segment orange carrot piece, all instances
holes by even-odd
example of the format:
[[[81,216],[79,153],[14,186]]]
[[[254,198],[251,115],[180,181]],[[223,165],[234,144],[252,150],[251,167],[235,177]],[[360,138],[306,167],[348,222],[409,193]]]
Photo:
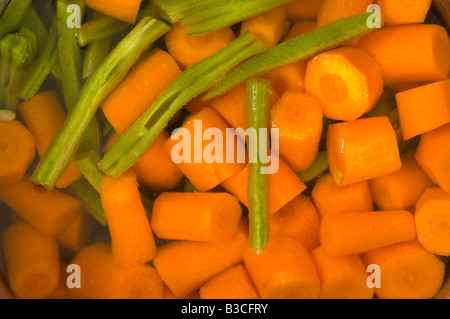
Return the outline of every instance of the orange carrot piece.
[[[342,122],[329,125],[326,141],[330,171],[336,182],[340,186],[367,180],[395,172],[401,168],[401,161],[398,147],[396,134],[387,116],[379,116],[381,117],[363,118],[350,122]]]
[[[446,80],[440,81],[399,93],[395,94],[399,115],[403,139],[406,140],[430,131],[450,122],[450,79]]]
[[[431,83],[423,82],[417,82],[413,83],[401,83],[390,85],[389,88],[393,90],[396,94],[397,93],[413,89]]]
[[[229,241],[234,235],[237,229],[241,217],[242,209],[237,198],[227,193],[192,193],[164,192],[155,199],[152,210],[151,225],[155,235],[159,238],[173,240],[190,240],[214,243],[223,243]]]
[[[298,62],[287,65],[276,69],[265,74],[260,77],[264,78],[269,79],[272,87],[279,97],[288,92],[304,92],[304,82],[308,60],[303,60]]]
[[[156,246],[151,227],[139,193],[138,184],[135,173],[130,169],[117,178],[112,178],[105,174],[101,181],[101,188],[100,193],[101,199],[111,236],[112,244],[112,252],[115,262],[122,267],[131,267],[151,261],[156,253]]]
[[[196,113],[200,111],[203,108],[210,105],[209,101],[204,101],[203,99],[206,94],[206,92],[204,92],[194,98],[185,105],[184,108],[190,113]]]
[[[322,299],[371,299],[374,293],[374,289],[368,287],[367,282],[368,273],[360,255],[351,255],[336,257],[329,256],[320,245],[311,252],[311,256],[313,260],[320,279],[321,287],[319,298]]]
[[[414,153],[408,152],[402,156],[402,168],[396,172],[373,179],[369,181],[370,190],[375,203],[381,210],[400,210],[412,208],[419,198],[427,188],[431,187],[433,183],[418,164],[414,157]]]
[[[138,13],[142,0],[86,0],[85,3],[88,7],[103,14],[131,24],[134,24],[136,21]]]
[[[69,274],[68,272],[67,274],[67,266],[68,266],[65,261],[60,260],[60,265],[59,278],[58,283],[56,289],[45,299],[60,300],[65,299],[69,299],[69,289],[67,285],[67,278]]]
[[[318,298],[320,290],[320,281],[312,259],[308,250],[299,241],[287,236],[278,235],[270,237],[270,241],[260,256],[252,249],[248,248],[244,257],[244,264],[248,271],[260,295],[264,299],[314,299]]]
[[[269,207],[270,215],[273,215],[289,202],[303,192],[306,188],[306,186],[289,166],[284,161],[280,159],[279,166],[279,170],[275,173],[270,175],[270,192]],[[225,181],[221,184],[226,190],[238,198],[243,205],[248,206],[247,191],[248,169],[248,165],[237,174]]]
[[[267,45],[271,47],[275,46],[280,40],[282,35],[285,28],[286,18],[287,14],[286,5],[281,5],[253,17],[243,21],[241,25],[240,31],[241,35],[247,31],[251,32],[259,38]]]
[[[450,61],[448,57],[450,54],[450,40],[446,30],[442,26],[431,24],[408,24],[388,27],[384,27],[369,34],[362,36],[358,45],[372,55],[381,67],[383,71],[384,82],[386,86],[402,83],[410,83],[445,80],[450,72]]]
[[[32,184],[27,177],[14,184],[0,186],[0,199],[15,212],[45,235],[55,235],[61,233],[76,217],[82,206],[81,201],[61,191],[57,190],[50,191]]]
[[[425,249],[416,241],[409,241],[411,242],[400,243],[373,250],[362,255],[363,260],[366,265],[375,264],[379,266],[381,283],[379,288],[375,287],[375,293],[378,298],[383,299],[426,299],[431,298],[437,293],[443,282],[445,271],[445,265],[439,257],[429,252]]]
[[[16,120],[10,121],[0,121],[0,184],[10,184],[19,182],[23,177],[34,159],[36,152],[35,138],[22,123]]]
[[[328,173],[327,174],[320,176],[316,181],[311,193],[312,199],[319,215],[320,219],[329,214],[334,213],[361,212],[369,212],[374,210],[372,196],[368,181],[363,181],[350,184],[343,186],[339,186],[336,184],[332,175]]]
[[[432,0],[417,0],[413,1],[409,0],[376,0],[375,3],[379,5],[384,19],[385,26],[404,24],[421,23],[424,22],[430,8]]]
[[[244,252],[248,246],[248,221],[243,218],[233,239],[226,243],[217,244],[191,241],[173,241],[158,248],[157,254],[153,261],[155,266],[165,283],[174,294],[179,297],[189,295],[198,289],[215,275],[228,268],[243,261]]]
[[[55,236],[59,243],[63,246],[73,251],[78,251],[85,247],[94,229],[94,221],[90,215],[86,212],[84,210],[80,210],[74,220],[68,225],[64,231],[60,233]]]
[[[383,91],[383,76],[381,68],[377,63],[366,51],[359,48],[349,47],[343,47],[318,54],[315,58],[308,62],[305,77],[304,88],[310,93],[316,96],[322,103],[322,109],[325,116],[331,119],[345,121],[352,121],[357,119],[372,109],[376,104]]]
[[[238,139],[234,144],[234,161],[227,161],[226,154],[230,145],[227,145],[226,132],[228,125],[215,110],[207,106],[199,112],[190,116],[184,123],[181,129],[174,132],[171,137],[164,144],[166,151],[173,160],[172,151],[177,156],[183,157],[178,166],[183,173],[192,183],[197,190],[201,192],[208,191],[239,172],[246,164],[238,161],[237,154],[238,147],[242,147],[242,141]],[[220,130],[223,141],[217,140],[215,135],[213,141],[204,140],[205,132],[209,129]],[[184,152],[189,152],[189,155],[185,155]],[[181,150],[178,145],[182,146]],[[198,144],[202,141],[202,145]]]
[[[210,56],[217,52],[235,39],[235,36],[231,28],[225,28],[211,33],[199,35],[188,35],[184,27],[179,23],[175,23],[165,37],[165,43],[169,52],[178,63],[183,70],[184,70]]]
[[[401,242],[416,240],[416,230],[413,215],[408,211],[400,210],[398,211],[353,212],[343,214],[335,213],[325,215],[321,222],[320,229],[320,243],[326,253],[332,256],[341,256],[364,253],[369,251],[375,249]]]
[[[260,299],[258,292],[246,268],[240,263],[221,272],[212,278],[200,288],[200,295],[201,299]]]
[[[36,149],[40,158],[42,158],[51,142],[63,125],[66,117],[66,113],[56,92],[57,91],[49,90],[38,93],[29,101],[25,101],[19,105],[19,109],[26,125],[35,138],[36,142]],[[82,177],[82,173],[73,161],[55,185],[58,188],[65,188]]]
[[[414,216],[415,218],[418,241],[430,252],[439,255],[446,256],[450,256],[450,194],[444,192],[438,187],[429,187],[423,194],[417,202]]]
[[[320,223],[317,211],[309,197],[303,195],[299,195],[283,207],[275,214],[270,219],[270,236],[275,235],[284,235],[292,237],[300,242],[310,251],[319,245],[319,231]]]
[[[316,21],[298,20],[300,21],[296,21],[289,31],[284,39],[284,41],[286,41],[303,34],[314,30],[317,28],[317,23]],[[292,3],[294,2],[289,2]]]
[[[28,223],[24,221],[15,223],[4,231],[3,236],[3,246],[8,272],[8,278],[9,284],[16,297],[23,299],[41,299],[50,295],[56,288],[58,284],[60,267],[58,243],[54,237],[44,235]]]
[[[163,299],[163,282],[157,271],[151,266],[147,264],[141,264],[137,266],[129,268],[119,267],[115,262],[112,253],[110,244],[101,242],[97,242],[84,248],[71,259],[71,264],[75,264],[79,266],[81,271],[81,288],[70,288],[70,297],[73,299]]]
[[[320,140],[322,135],[323,123],[323,114],[321,108],[321,102],[313,96],[307,93],[293,92],[286,92],[271,109],[271,114],[272,128],[279,128],[279,154],[290,167],[296,172],[301,172],[307,169],[314,161],[318,153]]]
[[[450,143],[449,145],[450,137],[450,124],[447,124],[430,132],[429,132],[422,135],[419,145],[416,150],[415,157],[417,161],[433,182],[441,187],[445,192],[450,193]]]
[[[323,0],[292,0],[287,5],[287,14],[290,19],[299,20],[311,20],[316,21],[317,17],[320,7],[322,4]]]
[[[176,296],[169,288],[168,286],[164,284],[163,292],[164,296],[163,299],[200,299],[199,291],[195,291],[192,293],[185,296],[181,297]]]

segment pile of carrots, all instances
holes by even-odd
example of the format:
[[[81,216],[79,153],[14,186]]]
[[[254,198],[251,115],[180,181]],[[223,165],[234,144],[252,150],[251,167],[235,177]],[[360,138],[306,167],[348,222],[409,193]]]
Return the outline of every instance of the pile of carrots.
[[[97,156],[105,154],[173,82],[184,71],[222,49],[244,32],[251,31],[270,48],[345,17],[366,12],[368,5],[377,4],[384,19],[384,27],[304,60],[282,66],[259,76],[271,82],[271,127],[279,129],[279,170],[269,178],[269,244],[260,252],[249,247],[248,162],[174,163],[170,155],[179,140],[170,138],[181,127],[196,135],[195,120],[201,120],[203,132],[209,128],[219,129],[225,138],[227,128],[246,128],[246,83],[206,102],[203,93],[186,104],[134,165],[116,178],[91,168],[98,176],[89,191],[97,206],[90,206],[76,189],[87,180],[86,167],[73,160],[52,191],[35,185],[29,177],[64,122],[68,113],[61,90],[43,88],[29,100],[22,100],[15,113],[0,111],[0,227],[1,231],[0,268],[7,279],[12,298],[83,299],[276,299],[406,299],[449,298],[450,288],[445,282],[449,271],[450,237],[450,37],[444,27],[425,22],[432,0],[403,1],[393,0],[292,0],[229,27],[203,35],[189,35],[181,22],[173,22],[168,33],[145,53],[101,104],[97,114]],[[134,25],[145,5],[153,1],[86,1],[86,10]],[[321,153],[326,153],[326,163],[311,179],[303,179],[305,173],[315,169]]]

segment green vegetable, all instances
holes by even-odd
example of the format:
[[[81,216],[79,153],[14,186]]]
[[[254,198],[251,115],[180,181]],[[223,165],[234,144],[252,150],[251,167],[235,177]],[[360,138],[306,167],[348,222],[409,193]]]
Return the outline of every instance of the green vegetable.
[[[96,41],[107,39],[125,30],[131,26],[131,25],[122,21],[106,16],[101,16],[83,24],[77,31],[77,36],[76,36],[79,47],[84,47],[87,45]]]
[[[98,168],[97,163],[99,162],[100,158],[95,151],[91,150],[78,156],[76,159],[76,164],[85,178],[97,192],[100,192],[101,181],[103,174]]]
[[[267,246],[269,239],[269,214],[270,174],[263,174],[262,169],[265,164],[260,160],[261,147],[266,148],[268,144],[268,132],[270,125],[270,113],[271,99],[269,91],[270,85],[270,80],[251,79],[247,82],[246,97],[246,119],[247,127],[256,130],[256,142],[253,148],[254,154],[249,154],[247,192],[249,216],[250,233],[249,236],[250,248],[255,249],[257,253],[261,253],[263,249]],[[265,139],[261,133],[261,129],[266,131]]]
[[[170,27],[162,22],[146,16],[122,39],[88,80],[82,89],[77,103],[69,114],[63,126],[53,140],[39,164],[32,177],[32,181],[36,184],[41,185],[48,189],[53,189],[56,183],[74,158],[82,139],[100,104],[113,89],[118,85],[140,56],[154,41],[169,31]]]
[[[184,71],[159,97],[143,116],[122,135],[100,162],[99,167],[105,173],[113,177],[117,177],[131,167],[143,154],[177,112],[189,101],[207,89],[228,71],[242,61],[266,49],[266,45],[249,31],[238,38],[221,50]]]
[[[375,30],[368,27],[367,20],[371,15],[370,11],[341,19],[289,40],[281,43],[261,54],[245,62],[236,68],[214,86],[204,97],[205,100],[216,97],[240,85],[250,78],[264,74],[277,68],[309,58],[323,51],[339,46],[341,43],[353,38]]]
[[[197,11],[208,7],[215,6],[225,2],[231,2],[228,0],[152,0],[152,2],[158,11],[162,18],[172,23],[176,23],[177,22],[184,17]]]
[[[15,32],[19,29],[22,19],[24,15],[27,11],[31,4],[32,0],[10,0],[5,9],[3,13],[0,17],[0,39],[2,39],[6,34],[10,33]]]
[[[305,183],[312,181],[323,174],[328,170],[329,166],[327,154],[326,150],[321,152],[319,152],[316,158],[309,168],[303,172],[299,173],[298,174],[299,178]]]
[[[94,73],[94,72],[104,59],[109,54],[111,45],[111,38],[105,38],[107,39],[95,41],[89,44],[86,49],[83,65],[82,74],[82,79],[86,79]]]
[[[70,188],[82,202],[87,212],[103,226],[107,226],[107,220],[101,202],[100,194],[92,187],[88,181],[84,179],[81,179],[71,184]]]

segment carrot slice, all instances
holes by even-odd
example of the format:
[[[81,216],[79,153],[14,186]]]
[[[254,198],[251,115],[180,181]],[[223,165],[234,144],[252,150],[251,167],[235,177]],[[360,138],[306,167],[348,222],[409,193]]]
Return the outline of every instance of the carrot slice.
[[[276,69],[265,74],[260,77],[268,79],[271,81],[271,85],[278,96],[281,96],[288,92],[304,92],[304,82],[308,60],[303,60],[298,62],[287,65]]]
[[[409,0],[376,0],[376,4],[380,5],[381,12],[384,18],[384,22],[386,26],[402,24],[423,23],[425,20],[431,6],[432,0],[418,0],[412,2]]]
[[[10,184],[19,182],[23,177],[31,164],[32,163],[36,153],[36,144],[34,136],[17,120],[10,121],[0,121],[0,184]]]
[[[133,24],[136,22],[138,13],[142,0],[86,0],[85,2],[88,7],[94,10],[117,19],[128,23]]]
[[[24,221],[15,223],[6,229],[3,234],[3,244],[5,259],[7,263],[9,284],[16,297],[26,299],[39,299],[47,297],[56,289],[59,279],[60,264],[58,243],[54,237],[44,235],[28,223]]]
[[[323,113],[327,118],[344,121],[351,121],[355,120],[371,110],[375,106],[383,91],[383,76],[381,68],[377,63],[366,51],[359,48],[347,47],[342,47],[337,49],[332,50],[318,54],[315,58],[308,62],[305,77],[304,85],[306,90],[321,100]]]
[[[379,288],[375,287],[375,293],[378,298],[383,299],[427,299],[431,298],[437,293],[443,282],[445,271],[445,265],[439,257],[429,252],[425,249],[416,241],[409,241],[411,242],[400,243],[377,249],[364,254],[362,257],[365,264],[368,265],[374,264],[378,265],[381,273],[381,284]]]
[[[292,0],[287,5],[287,14],[290,19],[307,20],[316,20],[320,7],[324,0]]]
[[[61,245],[73,251],[78,251],[85,247],[89,239],[93,232],[94,228],[94,219],[88,214],[84,210],[80,210],[74,220],[68,225],[64,231],[56,235],[56,238]]]
[[[341,256],[364,253],[369,251],[375,249],[401,242],[416,240],[416,230],[413,215],[408,211],[399,211],[352,212],[341,214],[331,214],[325,215],[321,222],[320,231],[320,241],[322,246],[326,253],[332,256]]]
[[[200,299],[199,291],[198,290],[193,292],[192,293],[185,296],[180,297],[175,295],[169,288],[168,286],[164,284],[164,299]]]
[[[298,22],[297,20],[289,31],[284,39],[284,41],[286,41],[303,34],[314,30],[317,29],[317,22],[315,21],[299,20]],[[292,3],[291,1],[288,5]]]
[[[271,236],[269,243],[260,256],[255,251],[249,248],[245,253],[244,264],[254,282],[261,297],[265,299],[314,299],[319,296],[320,288],[320,281],[312,259],[306,247],[294,239],[287,236],[276,235],[278,236]]]

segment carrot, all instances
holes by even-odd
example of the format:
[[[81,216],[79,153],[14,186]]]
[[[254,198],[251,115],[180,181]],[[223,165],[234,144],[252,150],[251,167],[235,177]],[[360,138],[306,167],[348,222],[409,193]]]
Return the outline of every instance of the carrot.
[[[287,5],[287,14],[290,19],[305,20],[311,20],[316,21],[318,13],[323,0],[292,0]]]
[[[141,116],[153,103],[159,96],[181,73],[180,68],[170,54],[158,48],[156,48],[144,57],[138,64],[134,66],[120,83],[108,96],[104,101],[101,106],[106,118],[118,134],[122,134],[133,124],[138,120]]]
[[[284,30],[285,29],[286,17],[287,14],[286,5],[281,5],[255,16],[243,21],[241,25],[240,32],[242,34],[247,31],[251,32],[259,38],[267,45],[271,47],[275,46],[280,40]]]
[[[69,289],[67,285],[67,276],[69,275],[67,272],[67,268],[68,266],[65,261],[61,260],[60,261],[59,279],[55,290],[45,299],[60,300],[65,299],[69,299]]]
[[[363,260],[366,265],[374,264],[378,265],[381,272],[381,284],[379,288],[375,287],[375,293],[378,298],[383,299],[427,299],[431,298],[437,293],[443,282],[445,270],[445,265],[440,258],[424,249],[417,241],[409,241],[411,242],[400,243],[377,249],[366,253],[362,256]]]
[[[228,126],[226,122],[210,107],[206,107],[199,112],[190,116],[184,123],[181,129],[174,132],[169,140],[166,141],[164,147],[174,161],[174,157],[181,157],[178,167],[183,173],[192,183],[198,191],[203,192],[208,191],[239,172],[245,165],[242,159],[240,162],[237,157],[237,149],[243,146],[243,142],[238,139],[234,144],[235,149],[233,161],[227,160],[226,153],[232,152],[227,147],[226,131]],[[209,142],[204,141],[205,133],[208,129],[219,130],[222,137],[222,142],[216,135],[213,142]],[[214,152],[211,150],[213,145]]]
[[[101,181],[101,188],[100,193],[101,199],[111,236],[111,244],[113,257],[116,263],[123,267],[131,267],[151,261],[155,255],[156,251],[156,247],[151,227],[142,202],[138,188],[138,183],[135,174],[131,169],[117,178],[112,178],[105,174]]]
[[[299,195],[288,203],[270,218],[270,236],[275,235],[284,235],[292,237],[300,242],[310,251],[319,245],[319,231],[320,223],[317,211],[309,197],[303,195]]]
[[[450,79],[436,82],[395,94],[397,104],[403,137],[406,140],[430,131],[450,122]]]
[[[81,288],[73,288],[69,291],[71,299],[163,299],[163,283],[157,271],[151,266],[147,264],[141,264],[137,266],[129,268],[120,267],[114,260],[110,244],[102,242],[97,242],[84,248],[73,257],[69,263],[79,265],[81,273]]]
[[[289,31],[283,41],[287,41],[293,38],[303,34],[311,31],[317,29],[317,22],[315,21],[300,20],[295,22]],[[294,2],[290,2],[288,5],[295,2],[294,0]]]
[[[450,146],[448,142],[450,139],[450,124],[447,124],[430,132],[423,134],[415,154],[416,160],[432,181],[440,186],[445,192],[450,193],[450,169],[449,165],[450,159]]]
[[[367,35],[362,36],[358,46],[366,50],[378,63],[381,67],[383,71],[384,82],[386,86],[402,83],[411,83],[433,81],[438,81],[446,79],[450,71],[450,62],[448,58],[450,54],[450,40],[446,30],[442,26],[431,24],[408,24],[381,28]]]
[[[59,190],[49,191],[43,188],[33,185],[28,178],[24,178],[20,182],[13,184],[0,186],[0,199],[15,212],[45,235],[55,235],[61,233],[76,217],[82,206],[81,201]]]
[[[40,158],[42,158],[51,142],[63,125],[66,118],[66,113],[55,90],[47,90],[37,94],[29,101],[25,101],[19,105],[19,109],[25,124],[36,139],[36,149]],[[74,162],[72,162],[68,168],[56,184],[57,188],[65,188],[82,177],[82,174]]]
[[[315,58],[308,62],[305,77],[304,88],[309,92],[314,95],[322,101],[322,109],[325,116],[331,119],[345,121],[352,121],[357,119],[374,108],[383,91],[383,76],[381,68],[373,58],[365,51],[359,48],[347,47],[342,47],[318,54]]]
[[[416,82],[414,83],[401,83],[390,85],[389,88],[393,90],[396,94],[397,93],[413,89],[427,84],[431,84],[428,82]]]
[[[446,193],[438,187],[429,187],[423,194],[416,203],[414,216],[416,225],[418,241],[430,252],[439,255],[446,256],[450,256],[450,194]]]
[[[383,210],[397,210],[408,209],[414,206],[419,198],[427,188],[433,186],[432,182],[426,174],[418,164],[414,157],[414,153],[409,152],[402,155],[402,165],[401,169],[393,173],[378,177],[369,181],[369,184],[373,199],[376,205]]]
[[[3,246],[8,272],[8,280],[11,288],[16,297],[23,299],[41,299],[50,295],[56,288],[58,284],[60,267],[58,243],[54,237],[44,235],[28,223],[24,221],[15,223],[6,229],[3,234]]]
[[[369,212],[374,210],[372,196],[368,181],[366,180],[342,186],[338,186],[335,182],[333,177],[330,173],[326,173],[317,179],[311,192],[311,196],[320,218],[321,219],[325,216],[332,213],[363,212]]]
[[[162,298],[167,299],[200,299],[199,291],[195,291],[185,296],[181,297],[176,296],[169,288],[168,286],[164,284],[164,291],[163,289],[164,297]]]
[[[200,94],[187,103],[184,107],[189,113],[195,113],[199,112],[202,108],[209,105],[209,101],[204,101],[203,98],[205,96],[206,92],[204,92]]]
[[[298,62],[286,65],[287,66],[280,67],[261,76],[263,78],[270,79],[272,87],[277,94],[276,101],[281,96],[290,91],[297,92],[304,92],[304,81],[306,70],[308,60],[303,60]]]
[[[289,202],[303,192],[306,188],[306,186],[295,173],[284,161],[280,159],[279,166],[279,170],[275,173],[270,175],[270,187],[269,207],[270,215],[273,215]],[[238,173],[225,181],[220,185],[223,187],[229,192],[238,198],[243,205],[248,206],[247,193],[248,165]]]
[[[200,295],[201,299],[260,299],[258,292],[246,268],[240,263],[221,272],[212,278],[200,288]]]
[[[318,153],[320,140],[322,135],[323,123],[323,114],[321,109],[322,105],[318,99],[308,93],[290,92],[286,92],[271,109],[271,114],[272,128],[279,128],[279,154],[290,167],[296,172],[301,172],[306,170],[314,161]]]
[[[227,193],[192,193],[164,192],[155,199],[152,210],[151,223],[152,228],[156,236],[163,239],[182,240],[190,240],[215,243],[223,243],[229,241],[234,235],[237,229],[241,215],[241,207],[237,198]]]
[[[397,243],[416,239],[416,232],[413,215],[409,211],[401,210],[397,211],[354,212],[342,214],[336,213],[325,215],[321,222],[320,229],[320,242],[326,253],[332,256],[341,256],[364,253],[368,251]]]
[[[424,22],[430,8],[432,0],[421,0],[417,1],[405,0],[376,0],[375,2],[380,6],[381,12],[384,18],[384,22],[386,26],[403,24],[422,23]]]
[[[287,236],[277,235],[271,237],[269,243],[261,255],[257,255],[254,250],[247,249],[244,258],[244,264],[248,271],[260,295],[264,299],[314,299],[319,296],[320,288],[320,281],[310,254],[306,248],[299,242],[294,239]]]
[[[24,127],[22,123],[16,120],[9,121],[0,121],[0,184],[12,184],[20,181],[33,161],[36,153],[35,139],[33,135]]]
[[[225,28],[211,33],[199,35],[188,35],[184,26],[180,23],[175,23],[165,37],[165,43],[169,52],[178,63],[183,70],[201,61],[217,52],[235,39],[235,36],[231,28]]]
[[[139,9],[141,4],[141,0],[86,0],[85,2],[88,7],[103,14],[131,24],[135,24],[137,19]]]
[[[319,298],[322,299],[371,299],[374,293],[374,289],[368,287],[367,282],[368,273],[360,255],[351,255],[336,257],[329,256],[320,245],[311,252],[311,256],[313,260],[320,279],[321,288]]]
[[[94,229],[94,221],[91,216],[84,211],[85,210],[80,210],[74,220],[60,233],[55,236],[59,243],[63,246],[73,251],[78,251],[82,249],[87,244],[90,237]]]
[[[242,262],[244,253],[249,244],[248,241],[248,220],[243,218],[233,239],[226,243],[217,244],[191,241],[174,241],[159,247],[157,254],[153,261],[156,268],[165,283],[174,294],[179,297],[189,295],[198,289],[210,279],[217,274],[231,266]]]
[[[365,118],[350,122],[343,122],[329,125],[326,140],[330,171],[338,185],[346,185],[374,178],[395,172],[401,168],[401,161],[398,147],[396,134],[387,116],[381,116],[377,117]]]

